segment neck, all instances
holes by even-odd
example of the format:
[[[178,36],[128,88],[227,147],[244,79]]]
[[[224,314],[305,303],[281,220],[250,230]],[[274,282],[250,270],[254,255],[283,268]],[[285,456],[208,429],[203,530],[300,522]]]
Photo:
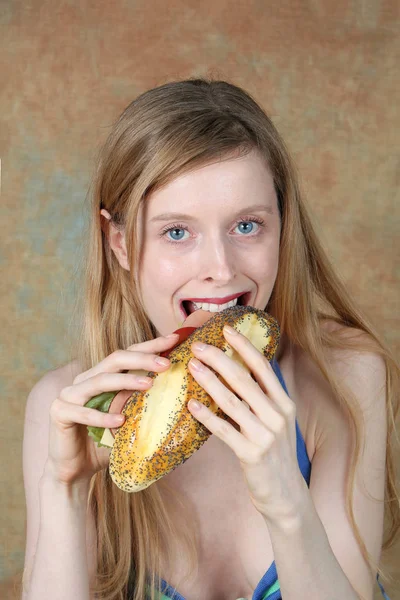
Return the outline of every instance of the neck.
[[[275,358],[277,362],[281,362],[290,352],[291,344],[290,346],[290,341],[286,333],[282,333],[280,339],[277,350],[275,354]]]

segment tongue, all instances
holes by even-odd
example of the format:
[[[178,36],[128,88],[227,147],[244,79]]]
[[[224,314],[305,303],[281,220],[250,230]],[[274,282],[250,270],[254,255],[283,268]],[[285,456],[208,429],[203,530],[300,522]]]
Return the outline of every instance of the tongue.
[[[173,349],[175,347],[180,344],[194,331],[201,326],[210,319],[213,315],[213,313],[199,309],[187,316],[180,328],[174,331],[173,333],[178,333],[179,337],[175,345],[171,348],[161,353],[160,352],[160,356],[167,357]]]
[[[196,309],[196,311],[188,315],[182,326],[185,327],[192,327],[197,328],[201,326],[211,318],[214,314],[214,313],[200,309]]]

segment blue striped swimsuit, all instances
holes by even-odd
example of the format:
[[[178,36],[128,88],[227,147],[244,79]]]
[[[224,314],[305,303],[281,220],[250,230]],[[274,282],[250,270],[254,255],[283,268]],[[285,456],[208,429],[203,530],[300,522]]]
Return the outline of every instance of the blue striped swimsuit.
[[[282,600],[275,562],[274,560],[271,565],[258,584],[254,592],[251,600]],[[309,488],[312,465],[308,456],[304,440],[296,418],[297,457],[300,470]],[[159,600],[186,600],[183,596],[162,579],[161,582],[161,592]],[[277,361],[273,358],[271,365],[281,384],[285,391],[289,396],[288,391]],[[391,600],[385,592],[377,573],[377,579],[379,587],[385,600]]]

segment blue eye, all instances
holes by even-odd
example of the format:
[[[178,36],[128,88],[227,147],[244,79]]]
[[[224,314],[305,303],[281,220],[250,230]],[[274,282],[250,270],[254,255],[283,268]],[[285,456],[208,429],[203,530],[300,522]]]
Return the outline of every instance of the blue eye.
[[[242,219],[237,222],[236,226],[240,228],[244,225],[241,231],[241,233],[247,234],[239,237],[254,237],[258,235],[265,226],[264,220],[260,218],[253,217],[248,219]],[[174,238],[170,238],[167,234],[176,235],[177,232],[183,232],[187,231],[187,227],[183,224],[177,223],[163,229],[159,235],[162,237],[166,236],[166,240],[170,243],[181,243],[183,239],[179,234]],[[255,234],[251,236],[247,235],[252,233],[254,227],[253,223],[258,223],[258,229]]]
[[[183,232],[186,230],[182,227],[173,226],[175,227],[169,229],[164,233],[171,233],[171,235],[177,232]],[[173,237],[173,241],[181,241],[182,239],[182,237],[178,238],[180,239],[174,238]]]
[[[238,227],[239,227],[244,224],[245,225],[248,227],[250,224],[251,226],[251,228],[249,232],[248,228],[246,231],[242,231],[243,233],[247,233],[251,232],[253,228],[252,222],[250,221],[243,221],[239,223]]]

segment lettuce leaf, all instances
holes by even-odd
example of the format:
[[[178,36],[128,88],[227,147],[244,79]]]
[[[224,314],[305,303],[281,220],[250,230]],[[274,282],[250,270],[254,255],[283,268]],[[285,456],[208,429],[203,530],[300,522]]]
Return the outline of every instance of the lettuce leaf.
[[[114,392],[105,392],[94,397],[89,400],[85,405],[85,407],[95,409],[100,411],[106,413],[108,412],[112,401],[119,392],[120,391]],[[98,447],[109,447],[100,443],[101,440],[104,433],[105,428],[92,426],[87,426],[89,436],[96,442]]]

